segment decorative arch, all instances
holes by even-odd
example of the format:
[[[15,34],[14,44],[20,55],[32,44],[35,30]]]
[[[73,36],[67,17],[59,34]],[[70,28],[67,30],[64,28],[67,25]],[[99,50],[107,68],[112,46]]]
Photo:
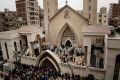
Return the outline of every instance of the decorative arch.
[[[59,57],[57,57],[54,53],[49,50],[47,50],[45,51],[39,55],[36,62],[36,66],[42,67],[42,63],[43,64],[45,60],[47,60],[53,65],[56,70],[56,71],[60,72],[61,70],[60,71],[60,66],[59,65],[60,61]]]
[[[66,23],[61,29],[58,34],[57,39],[57,43],[61,43],[61,40],[62,36],[67,29],[67,28],[71,30],[70,31],[74,34],[76,42],[75,40],[76,45],[78,42],[78,38],[74,29],[67,23]],[[71,41],[71,40],[70,39],[70,41]]]
[[[40,67],[44,67],[43,66],[48,68],[49,67],[55,70],[55,71],[59,71],[57,67],[54,63],[52,59],[49,57],[47,57],[43,59],[39,65]],[[47,64],[47,65],[46,66],[46,64]],[[49,64],[49,65],[48,66],[48,64]]]

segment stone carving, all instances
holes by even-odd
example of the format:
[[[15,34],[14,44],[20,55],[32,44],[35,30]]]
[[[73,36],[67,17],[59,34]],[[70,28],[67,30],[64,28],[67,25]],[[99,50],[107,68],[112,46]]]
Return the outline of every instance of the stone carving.
[[[67,10],[65,12],[64,18],[70,18],[69,14],[70,12],[71,11]]]

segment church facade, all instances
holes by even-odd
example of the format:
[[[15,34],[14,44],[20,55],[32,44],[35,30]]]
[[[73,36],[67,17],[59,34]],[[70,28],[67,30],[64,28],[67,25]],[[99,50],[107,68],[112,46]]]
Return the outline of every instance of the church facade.
[[[68,41],[66,40],[68,40],[76,46],[78,46],[75,44],[83,45],[81,44],[82,40],[82,36],[81,31],[83,26],[85,26],[89,24],[94,24],[94,25],[96,24],[96,20],[97,6],[97,1],[95,0],[90,1],[86,0],[84,0],[84,6],[83,15],[78,13],[77,11],[73,9],[68,5],[67,6],[67,2],[65,6],[58,10],[58,2],[57,0],[53,0],[49,1],[50,0],[44,0],[44,17],[45,15],[44,19],[45,21],[43,22],[47,24],[45,24],[46,42],[47,41],[54,45],[54,44],[58,43],[64,43]],[[65,32],[69,31],[73,36],[69,39],[66,37],[65,36],[70,36],[69,34],[67,35]],[[90,7],[92,9],[87,9]],[[51,32],[53,30],[56,32]],[[58,45],[60,44],[56,44]]]
[[[13,31],[1,32],[0,35],[0,41],[4,60],[5,59],[12,62],[20,58],[21,58],[21,63],[42,67],[48,67],[59,72],[68,73],[72,75],[73,73],[77,75],[78,73],[82,76],[86,76],[89,74],[93,74],[97,80],[114,80],[119,80],[119,71],[117,71],[120,68],[117,65],[119,61],[119,59],[115,61],[117,55],[119,55],[120,47],[115,43],[114,38],[109,38],[110,32],[109,26],[97,25],[96,26],[97,6],[97,0],[84,0],[84,6],[83,15],[79,13],[68,5],[67,4],[63,7],[59,9],[58,8],[58,0],[45,0],[43,1],[44,7],[44,26],[46,27],[32,26],[24,26],[18,29]],[[20,52],[20,53],[16,58],[15,53]],[[114,53],[118,52],[117,53],[119,54],[112,54]],[[110,62],[114,59],[113,63]],[[115,65],[118,67],[114,68],[114,66]],[[119,39],[117,38],[118,39],[118,43],[119,43]],[[117,72],[115,72],[116,69]]]
[[[88,20],[86,19],[78,13],[72,9],[72,8],[67,5],[65,5],[62,9],[57,12],[56,15],[55,15],[50,19],[49,23],[49,27],[48,34],[50,35],[46,36],[50,42],[51,43],[54,45],[60,45],[60,43],[66,44],[67,41],[70,41],[72,45],[73,44],[74,46],[83,45],[81,44],[82,42],[82,33],[81,35],[82,28],[83,26],[88,25]],[[54,33],[51,31],[54,30]]]

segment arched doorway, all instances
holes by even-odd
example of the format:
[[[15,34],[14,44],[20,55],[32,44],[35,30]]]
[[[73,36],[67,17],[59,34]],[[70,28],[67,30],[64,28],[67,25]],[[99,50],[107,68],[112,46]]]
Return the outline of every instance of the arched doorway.
[[[119,80],[120,75],[119,77],[120,73],[120,56],[119,54],[116,58],[115,66],[114,71],[114,75],[113,80]]]
[[[71,44],[70,40],[67,40],[65,44],[65,46],[70,47],[72,47],[72,42]]]
[[[43,69],[45,69],[41,71],[43,71],[47,69],[51,70],[49,69],[51,69],[57,72],[60,72],[60,68],[59,65],[60,61],[59,57],[54,54],[54,53],[49,50],[47,50],[45,51],[39,55],[36,62],[36,66],[38,66]]]
[[[60,46],[62,44],[66,45],[65,44],[65,43],[67,40],[71,40],[70,41],[72,45],[72,46],[76,46],[81,45],[78,43],[82,41],[78,39],[77,33],[73,25],[72,27],[70,24],[66,23],[63,25],[62,26],[57,35],[57,39],[55,43],[56,44]]]

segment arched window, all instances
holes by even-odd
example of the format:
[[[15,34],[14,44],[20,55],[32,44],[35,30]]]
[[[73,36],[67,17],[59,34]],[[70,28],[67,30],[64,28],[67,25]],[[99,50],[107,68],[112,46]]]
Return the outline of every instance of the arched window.
[[[23,49],[22,42],[22,40],[20,40],[20,45],[21,51]]]
[[[14,44],[15,52],[17,52],[17,45],[15,41]]]
[[[64,43],[67,41],[65,40],[69,40],[73,43],[75,43],[75,35],[74,34],[68,26],[63,33],[61,40],[63,44]]]
[[[7,59],[9,59],[8,49],[7,44],[5,41],[5,47],[6,51]]]

